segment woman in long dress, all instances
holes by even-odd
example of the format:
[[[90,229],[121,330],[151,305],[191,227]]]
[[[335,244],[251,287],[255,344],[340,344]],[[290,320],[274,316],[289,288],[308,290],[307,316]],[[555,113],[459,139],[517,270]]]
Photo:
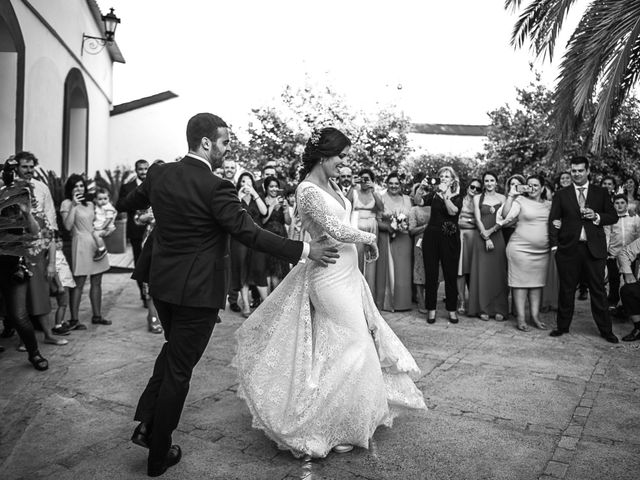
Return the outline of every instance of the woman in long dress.
[[[400,178],[398,172],[392,172],[386,178],[387,190],[381,197],[384,210],[378,213],[378,225],[379,229],[378,242],[380,253],[376,268],[375,303],[381,310],[390,311],[402,311],[411,309],[412,244],[408,229],[408,215],[412,206],[410,197],[402,193]],[[393,218],[399,219],[404,215],[405,223],[397,222],[398,228],[394,230],[392,224]]]
[[[365,280],[358,268],[355,243],[364,243],[371,258],[377,256],[375,235],[353,228],[350,224],[351,205],[332,179],[336,178],[350,147],[350,140],[335,128],[323,128],[308,140],[303,159],[303,180],[297,189],[297,206],[302,225],[312,239],[325,238],[338,248],[340,256],[336,263],[325,268],[314,262],[299,263],[285,278],[281,284],[236,332],[238,347],[234,362],[239,374],[238,395],[245,399],[253,418],[253,426],[263,430],[280,448],[289,450],[296,456],[324,457],[333,449],[340,452],[349,451],[354,445],[366,448],[378,425],[391,425],[394,417],[404,408],[426,409],[422,394],[411,380],[421,374],[413,358],[379,314]]]
[[[473,250],[470,280],[468,314],[472,316],[477,315],[486,322],[493,315],[497,321],[504,321],[508,313],[508,300],[507,267],[504,236],[499,232],[500,226],[497,222],[497,212],[502,206],[505,200],[504,196],[496,191],[497,185],[497,175],[491,172],[486,172],[482,178],[484,189],[483,193],[474,197],[474,212],[478,231]]]
[[[527,186],[531,191],[525,196],[521,196],[516,186],[512,186],[502,210],[502,216],[517,214],[516,228],[506,248],[506,253],[508,261],[508,283],[512,290],[515,302],[517,321],[517,328],[522,331],[529,331],[525,317],[525,304],[528,297],[529,303],[531,320],[538,329],[546,329],[545,324],[541,322],[539,317],[542,293],[543,288],[547,279],[549,263],[549,245],[548,222],[551,204],[543,195],[543,179],[536,175],[527,177]]]

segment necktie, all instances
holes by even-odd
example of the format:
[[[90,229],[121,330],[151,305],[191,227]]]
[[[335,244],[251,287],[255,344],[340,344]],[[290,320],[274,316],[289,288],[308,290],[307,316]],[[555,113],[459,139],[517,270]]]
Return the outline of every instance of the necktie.
[[[586,187],[580,187],[576,189],[579,191],[578,200],[578,201],[580,208],[585,208],[586,200],[586,198],[584,194],[585,188]]]

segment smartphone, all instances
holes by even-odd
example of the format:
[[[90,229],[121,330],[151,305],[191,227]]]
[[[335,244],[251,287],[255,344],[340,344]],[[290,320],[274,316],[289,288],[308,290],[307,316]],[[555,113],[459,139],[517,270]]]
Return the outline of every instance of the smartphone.
[[[516,191],[519,193],[530,193],[532,192],[532,188],[528,185],[517,185],[516,187]]]

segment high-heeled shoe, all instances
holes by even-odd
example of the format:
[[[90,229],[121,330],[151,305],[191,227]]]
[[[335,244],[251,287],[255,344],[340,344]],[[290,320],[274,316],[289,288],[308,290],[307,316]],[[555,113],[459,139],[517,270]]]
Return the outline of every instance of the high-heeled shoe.
[[[457,324],[459,321],[457,314],[455,311],[449,311],[448,314],[449,318],[449,322],[453,324]]]
[[[427,313],[427,318],[426,320],[428,324],[432,324],[435,323],[436,319],[436,310],[429,310]]]

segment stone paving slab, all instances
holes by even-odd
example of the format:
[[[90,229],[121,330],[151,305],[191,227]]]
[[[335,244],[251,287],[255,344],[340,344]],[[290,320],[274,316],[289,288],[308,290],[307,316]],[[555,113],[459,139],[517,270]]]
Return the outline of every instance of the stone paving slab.
[[[248,409],[236,395],[235,373],[230,364],[235,348],[234,332],[244,320],[239,314],[225,312],[194,375],[181,423],[173,439],[183,447],[184,460],[161,478],[246,479],[559,479],[638,478],[640,447],[640,343],[611,345],[600,339],[588,311],[588,302],[576,302],[576,317],[570,334],[554,340],[544,331],[518,332],[513,321],[499,322],[463,317],[457,326],[439,318],[435,325],[428,325],[417,311],[382,314],[414,355],[423,372],[418,383],[431,410],[412,413],[397,419],[393,428],[378,428],[369,449],[357,449],[346,455],[330,454],[326,459],[304,462],[279,449],[261,432],[252,428]],[[67,347],[40,345],[52,368],[45,373],[36,372],[26,361],[26,355],[15,351],[16,338],[0,341],[7,350],[0,355],[0,479],[146,479],[146,451],[130,443],[135,405],[164,339],[148,332],[135,285],[127,274],[104,275],[104,314],[115,323],[110,326],[89,325],[88,331],[71,333]],[[617,320],[613,328],[618,335],[628,333],[630,325]],[[86,322],[90,317],[87,299],[83,301],[80,317]],[[553,326],[551,313],[542,318]]]

